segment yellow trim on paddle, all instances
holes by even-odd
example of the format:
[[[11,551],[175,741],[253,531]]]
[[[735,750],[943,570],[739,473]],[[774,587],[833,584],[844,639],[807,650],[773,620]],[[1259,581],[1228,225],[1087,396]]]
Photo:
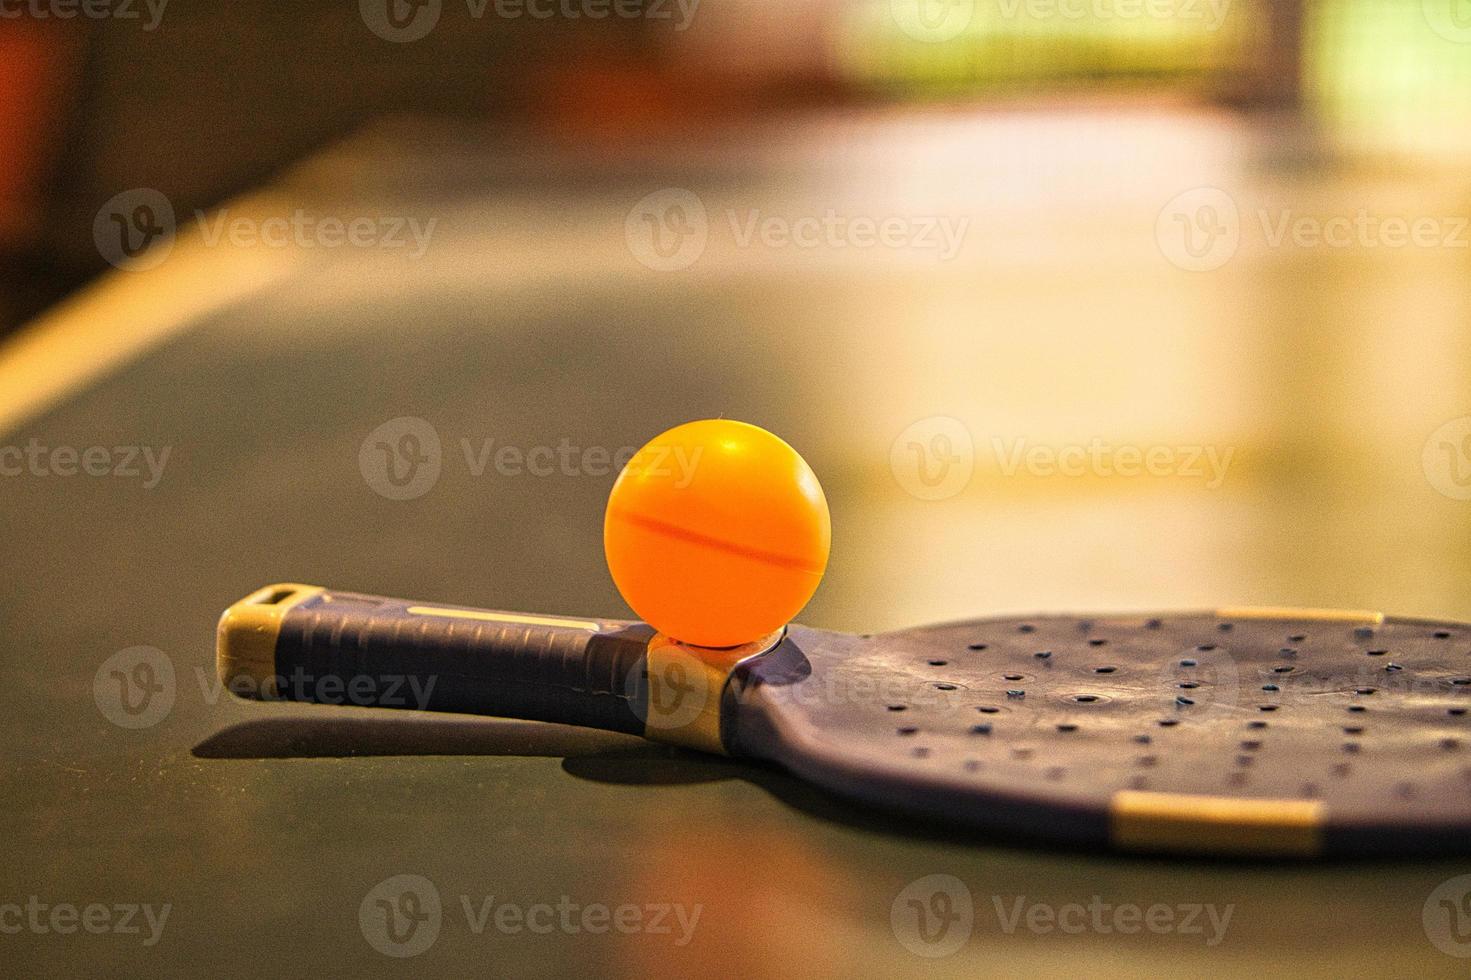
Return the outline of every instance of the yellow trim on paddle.
[[[726,754],[721,735],[721,713],[724,690],[731,673],[739,663],[772,649],[784,637],[783,629],[759,640],[736,647],[718,649],[687,645],[659,633],[650,640],[646,656],[648,687],[644,737],[649,739],[718,754]]]
[[[275,651],[282,621],[290,609],[323,592],[324,588],[296,583],[277,583],[259,589],[226,609],[220,618],[217,629],[216,665],[218,677],[227,688],[236,691],[235,684],[242,678],[249,678],[254,687],[236,692],[246,696],[277,697]]]
[[[553,617],[489,611],[449,608],[417,605],[406,608],[407,613],[415,615],[455,618],[518,625],[560,627],[597,632],[603,629],[599,623]]]
[[[1321,830],[1326,810],[1321,802],[1291,799],[1242,799],[1216,796],[1127,790],[1115,792],[1110,802],[1110,838],[1114,845],[1129,850],[1222,854],[1312,857],[1322,850]]]
[[[1363,610],[1281,607],[1231,607],[1216,610],[1216,615],[1223,619],[1268,620],[1299,620],[1366,623],[1376,625],[1382,624],[1385,618],[1382,612]]]

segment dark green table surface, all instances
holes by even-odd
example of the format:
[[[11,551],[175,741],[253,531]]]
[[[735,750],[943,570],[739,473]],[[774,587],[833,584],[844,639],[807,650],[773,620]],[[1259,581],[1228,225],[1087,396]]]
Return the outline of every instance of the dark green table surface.
[[[1001,117],[789,132],[689,158],[616,151],[599,167],[535,161],[423,132],[379,131],[285,176],[272,192],[231,204],[233,216],[386,214],[438,219],[428,251],[212,246],[190,229],[157,269],[114,275],[94,295],[129,294],[133,319],[113,324],[91,307],[59,312],[43,329],[61,334],[136,329],[138,296],[184,322],[146,350],[7,424],[0,445],[170,447],[161,479],[21,474],[0,479],[1,902],[170,906],[161,934],[61,934],[47,927],[0,935],[0,972],[10,975],[916,976],[921,975],[1455,976],[1468,967],[1431,944],[1421,911],[1439,883],[1471,871],[1468,861],[1232,864],[1049,852],[948,833],[865,812],[766,769],[559,726],[236,702],[212,678],[213,622],[225,604],[277,579],[498,608],[627,616],[602,564],[600,526],[610,473],[473,473],[464,446],[623,448],[685,419],[723,414],[768,426],[799,447],[823,479],[836,527],[831,572],[802,621],[855,632],[1008,611],[1159,609],[1271,602],[1471,619],[1471,505],[1440,492],[1422,468],[1422,448],[1439,425],[1471,412],[1471,295],[1464,253],[1271,248],[1255,225],[1256,208],[1338,209],[1441,192],[1464,208],[1464,186],[1428,190],[1390,177],[1264,177],[1245,160],[1247,136],[1189,118],[1115,119],[1109,132]],[[727,214],[969,214],[965,248],[951,260],[880,249],[741,246]],[[1211,446],[1234,453],[1225,480],[1005,473],[1004,451],[1025,445]],[[1155,217],[1174,193],[1202,184],[1231,187],[1244,213],[1241,252],[1218,271],[1182,271],[1160,254]],[[624,219],[642,195],[671,185],[696,190],[710,213],[706,254],[684,271],[651,271],[629,254]],[[1073,903],[1230,907],[1224,935],[1004,928],[1017,900],[1058,910]],[[974,437],[975,476],[950,499],[920,500],[891,466],[891,445],[910,424],[936,415],[958,419]],[[425,419],[442,439],[441,475],[422,497],[394,501],[375,491],[358,460],[374,428],[404,415]],[[473,927],[487,899],[494,907],[664,905],[699,911],[693,934]],[[437,939],[412,959],[379,953],[359,918],[376,885],[397,875],[423,875],[442,901]],[[906,886],[933,874],[954,875],[973,899],[972,931],[956,953],[935,959],[890,915]],[[149,727],[122,728],[106,660],[139,645],[172,667],[171,708]]]

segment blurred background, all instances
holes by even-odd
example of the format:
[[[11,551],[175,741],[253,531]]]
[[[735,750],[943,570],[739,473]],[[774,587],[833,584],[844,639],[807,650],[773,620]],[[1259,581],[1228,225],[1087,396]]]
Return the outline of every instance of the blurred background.
[[[644,754],[598,764],[609,746],[487,721],[472,738],[412,759],[342,759],[307,729],[257,758],[201,758],[196,748],[234,724],[319,711],[207,698],[213,617],[262,583],[289,580],[488,607],[625,616],[598,546],[613,456],[686,419],[725,415],[772,428],[812,462],[834,511],[834,560],[804,623],[859,632],[1006,612],[1288,604],[1471,618],[1471,2],[1455,0],[300,0],[287,4],[27,0],[0,5],[0,576],[16,584],[0,602],[0,682],[23,695],[7,711],[9,884],[140,896],[168,880],[185,943],[160,946],[162,962],[233,973],[265,928],[311,972],[386,964],[352,925],[360,896],[391,872],[516,894],[665,895],[708,903],[706,937],[680,953],[563,937],[497,949],[519,973],[612,964],[626,974],[919,972],[888,930],[888,904],[906,881],[941,868],[978,890],[1238,902],[1232,938],[1186,972],[1259,976],[1295,949],[1297,975],[1438,975],[1456,964],[1425,942],[1417,909],[1448,867],[1208,870],[1019,852],[912,836],[811,798],[773,773],[747,783],[716,763]],[[972,975],[1002,954],[1035,971],[1127,975],[1182,967],[1182,947],[1152,938],[986,937],[943,966]],[[100,662],[139,643],[165,653],[180,679],[168,716],[140,733],[110,725],[92,687]],[[136,476],[59,475],[52,448],[137,450]],[[94,973],[116,967],[115,947],[86,948]],[[435,949],[443,964],[477,946],[464,935]],[[785,863],[785,876],[762,872],[757,845]]]
[[[1074,157],[1134,143],[1107,121],[1151,111],[1166,130],[1209,120],[1252,126],[1260,160],[1324,170],[1351,160],[1379,171],[1456,172],[1470,150],[1471,72],[1464,5],[1454,0],[809,0],[775,9],[754,0],[620,0],[448,0],[304,0],[288,10],[256,5],[120,0],[77,11],[28,0],[8,6],[0,41],[5,173],[0,189],[0,246],[5,250],[11,324],[102,270],[89,231],[98,206],[119,189],[153,186],[183,208],[210,207],[372,119],[396,114],[443,120],[457,132],[489,136],[525,129],[519,146],[553,142],[587,161],[613,145],[723,138],[726,148],[755,149],[737,130],[813,119],[942,118],[939,128],[956,140],[981,131],[975,114],[1023,113],[1004,142],[1022,148],[1063,150],[1045,124],[1070,108],[1099,124],[1066,144]],[[933,162],[938,150],[892,135],[892,151]],[[1100,157],[1094,192],[1104,202],[1124,174],[1107,169]],[[1181,165],[1140,151],[1129,156],[1167,168]],[[956,164],[982,162],[953,149]]]
[[[834,621],[882,625],[988,607],[1276,597],[1471,615],[1467,518],[1471,398],[1471,11],[1462,0],[819,0],[776,7],[751,0],[306,0],[286,8],[220,3],[103,4],[69,17],[36,0],[0,19],[0,246],[0,331],[52,310],[74,339],[47,358],[11,359],[13,416],[20,419],[213,314],[241,316],[236,352],[386,342],[364,381],[392,360],[391,346],[444,335],[464,366],[458,418],[430,418],[449,446],[497,428],[517,441],[632,443],[696,411],[759,414],[820,461],[855,512],[835,566],[863,585],[826,589]],[[525,351],[526,412],[594,395],[598,418],[627,417],[615,440],[573,410],[531,431],[505,433],[484,386],[503,342]],[[427,417],[452,378],[423,365],[428,387],[355,418]],[[904,469],[946,466],[952,453],[964,466],[946,487],[906,490]],[[1087,460],[1064,473],[1046,464],[1048,452]],[[1212,455],[1225,464],[1217,480],[1198,475]],[[919,561],[967,574],[919,576]]]

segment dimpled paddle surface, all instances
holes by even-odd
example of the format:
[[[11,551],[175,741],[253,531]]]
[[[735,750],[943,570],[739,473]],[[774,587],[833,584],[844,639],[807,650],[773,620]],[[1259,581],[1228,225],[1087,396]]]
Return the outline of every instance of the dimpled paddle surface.
[[[769,759],[834,792],[907,813],[965,824],[981,830],[1085,845],[1121,845],[1110,829],[1119,798],[1166,799],[1155,794],[1282,802],[1257,812],[1315,813],[1320,853],[1433,853],[1467,849],[1471,829],[1471,626],[1389,618],[1380,623],[1300,617],[1258,618],[1196,613],[1135,617],[1040,617],[981,620],[861,637],[793,627],[781,648],[738,669],[727,692],[726,741],[733,753]]]

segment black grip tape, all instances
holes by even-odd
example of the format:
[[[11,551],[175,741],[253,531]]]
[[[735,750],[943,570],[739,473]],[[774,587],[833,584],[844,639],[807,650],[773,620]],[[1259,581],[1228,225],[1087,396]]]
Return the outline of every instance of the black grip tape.
[[[325,592],[293,607],[282,620],[275,653],[277,695],[287,700],[465,713],[546,721],[643,734],[646,709],[638,703],[644,685],[629,682],[641,668],[652,630],[640,623],[601,632],[562,626],[531,625],[407,612],[412,602],[351,593]]]

